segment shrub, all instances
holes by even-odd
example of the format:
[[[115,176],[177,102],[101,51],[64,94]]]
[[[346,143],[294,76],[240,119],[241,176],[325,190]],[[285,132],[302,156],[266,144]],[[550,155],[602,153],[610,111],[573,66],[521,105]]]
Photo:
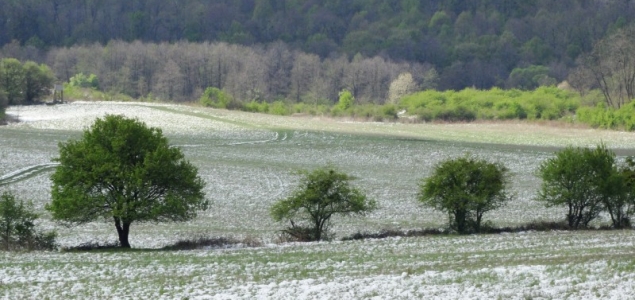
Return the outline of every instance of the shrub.
[[[231,96],[226,92],[215,87],[208,87],[204,92],[199,99],[201,105],[210,107],[226,109],[235,109],[239,107],[239,103],[235,102]]]
[[[614,163],[614,154],[603,145],[599,145],[596,149],[568,147],[556,153],[556,156],[545,161],[539,166],[538,175],[543,181],[537,199],[543,202],[547,207],[558,206],[564,206],[568,208],[566,219],[569,226],[574,229],[585,227],[600,214],[603,208],[603,202],[612,197],[617,197],[621,191],[615,190],[617,186],[615,181],[616,171]]]
[[[350,186],[349,182],[354,178],[346,174],[339,172],[330,165],[310,172],[306,171],[301,171],[302,178],[298,187],[289,197],[278,201],[271,207],[271,215],[276,222],[289,221],[290,226],[283,230],[283,234],[299,241],[318,241],[331,238],[328,234],[331,217],[335,215],[363,215],[375,209],[376,202],[367,198],[360,190]]]
[[[450,227],[462,234],[480,231],[483,214],[501,206],[511,198],[506,191],[508,183],[507,177],[508,169],[501,164],[491,163],[481,159],[477,159],[469,156],[443,161],[436,165],[431,176],[421,180],[417,199],[425,205],[448,213]]]
[[[0,248],[7,251],[14,250],[52,250],[56,248],[55,239],[57,234],[53,231],[47,232],[38,231],[35,227],[35,222],[38,218],[38,214],[32,213],[33,205],[29,202],[25,202],[17,199],[12,193],[4,192],[0,197]]]
[[[83,73],[79,73],[69,79],[69,85],[72,87],[89,88],[97,90],[99,89],[99,81],[96,75],[95,74],[91,74],[87,76]]]
[[[339,94],[339,100],[337,106],[340,110],[344,111],[352,107],[354,103],[355,99],[350,91],[346,90],[342,90]]]
[[[255,100],[253,100],[243,105],[243,110],[250,112],[259,113],[265,113],[269,112],[269,107],[268,103],[264,102],[259,102]]]
[[[290,111],[286,104],[282,101],[276,101],[269,105],[269,106],[268,110],[270,114],[279,115],[283,116],[286,115],[290,115],[289,111]]]

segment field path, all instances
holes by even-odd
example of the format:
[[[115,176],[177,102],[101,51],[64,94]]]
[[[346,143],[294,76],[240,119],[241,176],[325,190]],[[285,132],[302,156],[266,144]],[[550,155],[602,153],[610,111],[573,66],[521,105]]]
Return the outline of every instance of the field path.
[[[53,169],[59,165],[58,163],[47,163],[41,164],[31,166],[14,171],[4,175],[0,176],[0,186],[2,186],[14,183],[28,179],[37,175],[41,173],[49,171]]]

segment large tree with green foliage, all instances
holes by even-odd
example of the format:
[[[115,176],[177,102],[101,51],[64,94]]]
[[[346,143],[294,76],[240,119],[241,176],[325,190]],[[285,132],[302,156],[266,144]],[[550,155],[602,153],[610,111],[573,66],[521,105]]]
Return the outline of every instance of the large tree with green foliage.
[[[446,160],[436,165],[432,175],[422,180],[419,189],[418,200],[426,206],[446,212],[449,217],[450,226],[461,234],[480,231],[483,214],[499,207],[512,198],[506,191],[508,183],[508,169],[500,163],[491,163],[485,160],[468,156]]]
[[[17,59],[9,58],[5,58],[0,61],[0,110],[2,110],[3,103],[7,103],[12,105],[25,104],[31,104],[39,100],[44,96],[50,94],[50,89],[53,85],[55,78],[49,67],[43,64],[39,65],[32,61],[28,61],[22,64]]]
[[[375,209],[376,201],[367,198],[359,189],[350,186],[350,181],[354,178],[344,173],[340,172],[330,165],[310,171],[301,171],[302,178],[298,187],[289,197],[278,201],[271,208],[271,215],[277,222],[290,221],[290,226],[283,231],[295,239],[307,241],[317,241],[326,239],[332,215],[363,215]]]
[[[569,147],[557,152],[555,156],[543,162],[538,169],[538,175],[543,180],[538,196],[538,200],[544,202],[547,207],[560,206],[566,206],[568,210],[566,216],[568,224],[571,228],[587,227],[590,222],[597,217],[602,210],[605,203],[612,203],[616,205],[620,200],[625,190],[623,178],[620,178],[615,166],[614,153],[603,145],[599,145],[594,149]],[[615,207],[612,211],[616,212]]]
[[[121,247],[130,248],[128,239],[130,227],[133,222],[152,222],[185,221],[196,217],[197,211],[207,209],[208,203],[202,191],[204,183],[197,173],[197,168],[187,161],[179,148],[170,146],[160,129],[147,127],[144,122],[115,115],[109,115],[98,119],[89,129],[85,130],[81,139],[60,143],[60,157],[54,160],[60,163],[52,176],[52,202],[46,207],[52,214],[54,219],[73,224],[82,224],[101,218],[114,221]]]
[[[0,89],[4,90],[5,95],[9,105],[21,104],[23,98],[22,93],[24,89],[24,70],[22,64],[17,59],[9,58],[5,58],[0,61],[0,70],[2,82],[0,82]]]
[[[598,183],[604,209],[609,214],[613,228],[626,228],[631,226],[631,216],[635,210],[635,162],[631,156],[623,166],[617,166],[614,164],[611,169],[610,174],[607,178],[602,178]]]
[[[38,65],[36,62],[28,61],[23,64],[24,75],[23,98],[24,103],[31,104],[39,100],[43,97],[51,93],[50,89],[52,89],[55,78],[52,72],[48,66],[44,64]]]

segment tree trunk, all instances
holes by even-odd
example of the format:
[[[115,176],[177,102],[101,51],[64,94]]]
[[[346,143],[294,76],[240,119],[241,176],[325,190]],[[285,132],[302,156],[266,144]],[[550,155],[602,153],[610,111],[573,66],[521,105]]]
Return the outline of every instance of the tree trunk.
[[[129,231],[131,222],[129,221],[121,221],[119,218],[115,217],[114,219],[119,239],[120,245],[123,248],[131,248],[131,247],[128,240],[129,235]]]

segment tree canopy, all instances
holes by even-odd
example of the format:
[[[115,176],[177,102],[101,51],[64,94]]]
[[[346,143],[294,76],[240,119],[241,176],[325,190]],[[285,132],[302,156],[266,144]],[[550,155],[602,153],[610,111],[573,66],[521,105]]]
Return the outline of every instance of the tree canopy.
[[[337,170],[331,166],[327,166],[310,171],[301,171],[302,178],[299,185],[288,198],[282,199],[275,203],[271,208],[271,214],[274,220],[278,222],[289,221],[291,225],[283,231],[295,239],[309,241],[317,241],[327,238],[331,217],[335,215],[363,215],[375,209],[376,201],[367,198],[359,189],[350,186],[350,181],[354,178]]]
[[[59,144],[60,156],[54,160],[60,163],[52,176],[52,202],[45,208],[52,213],[54,219],[73,224],[81,224],[100,219],[114,221],[121,247],[131,247],[128,240],[130,225],[134,222],[153,222],[186,221],[196,217],[198,211],[207,209],[208,203],[202,191],[204,183],[197,173],[197,168],[187,161],[179,148],[170,146],[160,129],[148,127],[143,122],[116,115],[108,115],[103,118],[98,118],[90,128],[84,131],[81,139]]]
[[[425,205],[448,213],[451,227],[461,234],[480,231],[484,213],[500,207],[512,198],[506,191],[508,183],[508,170],[505,166],[469,156],[446,160],[436,165],[432,175],[421,180],[418,196],[418,200]]]
[[[568,147],[556,153],[555,157],[548,159],[541,164],[538,170],[539,177],[543,180],[537,199],[549,207],[558,206],[567,206],[566,220],[571,228],[580,228],[587,227],[592,220],[596,218],[603,209],[604,201],[609,201],[613,197],[620,197],[625,188],[619,186],[621,179],[617,179],[614,154],[603,145],[599,145],[596,149]]]
[[[548,76],[562,82],[579,56],[592,50],[595,43],[619,29],[632,24],[635,6],[631,1],[577,0],[543,1],[443,0],[430,1],[360,0],[343,1],[339,0],[245,0],[237,1],[215,0],[193,0],[171,1],[154,0],[62,1],[21,0],[0,2],[0,46],[5,45],[8,53],[14,53],[13,43],[31,48],[23,53],[38,52],[33,50],[98,43],[105,45],[113,40],[150,43],[205,42],[221,42],[251,46],[267,44],[281,41],[300,50],[326,58],[337,54],[389,57],[394,60],[433,65],[440,75],[439,89],[457,89],[468,87],[485,88],[513,85],[517,80],[509,76],[514,69],[535,65],[548,68]]]
[[[32,104],[42,99],[44,96],[49,95],[55,79],[54,74],[48,66],[43,64],[39,65],[32,61],[28,61],[23,64],[15,58],[5,58],[0,61],[0,112],[7,105]]]

